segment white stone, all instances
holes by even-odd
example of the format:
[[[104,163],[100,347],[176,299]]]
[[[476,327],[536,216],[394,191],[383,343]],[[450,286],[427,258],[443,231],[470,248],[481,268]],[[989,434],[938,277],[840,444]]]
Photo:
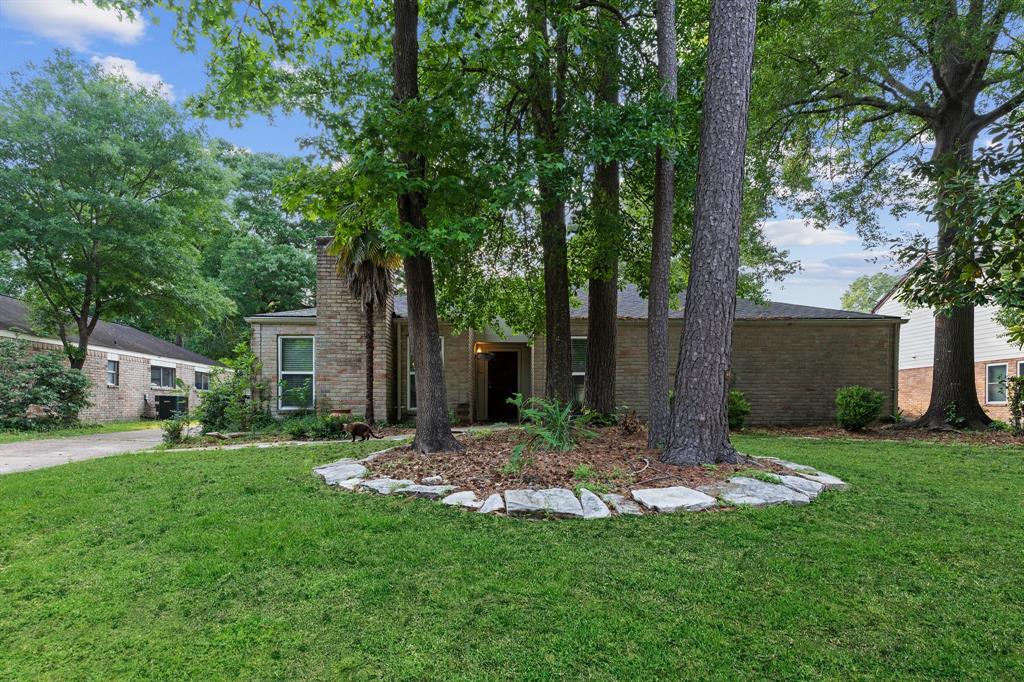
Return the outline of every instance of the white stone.
[[[658,512],[693,511],[703,510],[716,506],[717,502],[715,498],[696,490],[682,486],[645,489],[631,491],[633,498],[647,508]]]
[[[489,496],[480,507],[478,511],[481,513],[489,513],[498,512],[504,510],[505,505],[501,495],[496,493]]]
[[[443,483],[443,477],[439,475],[433,475],[435,476],[430,476],[423,479],[422,482],[425,485],[439,485]]]
[[[342,481],[338,481],[335,485],[337,486],[351,491],[356,489],[359,484],[363,482],[364,479],[360,478],[353,478]]]
[[[384,495],[390,494],[395,488],[413,485],[413,481],[406,479],[397,480],[390,478],[379,478],[381,479],[363,480],[357,487],[363,490],[369,490]]]
[[[813,467],[773,457],[764,456],[766,457],[756,457],[756,459],[772,462],[779,465],[796,472],[815,474],[818,471]]]
[[[824,484],[799,476],[784,475],[779,475],[780,480],[783,485],[806,495],[813,501],[824,489]]]
[[[706,487],[705,491],[715,494],[725,503],[736,505],[744,505],[758,507],[779,504],[803,505],[810,503],[810,498],[803,493],[781,484],[771,483],[748,477],[734,477],[725,482]]]
[[[536,516],[540,517],[549,516],[560,518],[580,518],[584,516],[582,507],[579,501],[571,491],[563,488],[554,488],[541,490],[511,490],[505,492],[505,501],[507,514],[515,516]]]
[[[315,469],[314,473],[319,474],[328,485],[338,485],[343,481],[364,477],[367,473],[367,468],[353,459],[343,459]]]
[[[441,500],[442,504],[454,506],[459,506],[474,509],[480,508],[482,503],[478,499],[474,491],[462,491],[448,495]]]
[[[616,512],[623,515],[643,515],[642,508],[635,502],[619,494],[606,494],[601,496],[604,501],[612,505]]]
[[[399,495],[408,496],[426,499],[438,499],[447,495],[455,490],[455,486],[449,485],[426,485],[414,484],[396,488],[394,492]]]
[[[811,473],[806,473],[798,471],[797,475],[806,479],[822,484],[825,490],[847,490],[848,484],[836,477],[826,473],[821,472]]]
[[[580,490],[580,500],[583,511],[583,516],[587,519],[606,518],[611,516],[611,512],[605,503],[594,493],[584,488]]]

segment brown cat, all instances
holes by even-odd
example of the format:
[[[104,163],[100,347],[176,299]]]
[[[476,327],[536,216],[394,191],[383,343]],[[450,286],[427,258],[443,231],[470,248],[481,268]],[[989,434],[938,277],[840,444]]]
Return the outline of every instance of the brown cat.
[[[363,441],[365,441],[372,437],[375,438],[382,439],[383,436],[376,434],[368,424],[361,422],[352,422],[344,426],[344,432],[352,434],[352,442],[354,442],[358,436]]]

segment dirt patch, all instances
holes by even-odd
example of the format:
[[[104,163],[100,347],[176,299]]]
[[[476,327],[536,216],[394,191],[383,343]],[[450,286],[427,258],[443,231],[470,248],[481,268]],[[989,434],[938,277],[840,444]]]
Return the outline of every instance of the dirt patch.
[[[514,464],[513,449],[528,438],[520,429],[507,429],[479,435],[461,434],[456,437],[466,446],[465,452],[422,455],[404,447],[384,453],[367,464],[372,475],[419,481],[430,476],[441,475],[445,482],[463,490],[473,490],[480,496],[511,489],[576,488],[585,487],[597,493],[611,492],[624,493],[637,488],[683,486],[694,488],[725,479],[739,471],[752,469],[773,472],[782,468],[766,463],[704,467],[679,467],[658,463],[659,449],[647,449],[645,433],[625,435],[618,426],[596,429],[598,436],[580,441],[577,448],[569,452],[539,450],[523,452],[520,467]]]
[[[849,432],[835,426],[779,427],[761,427],[746,429],[742,433],[752,435],[761,435],[823,439],[836,439],[907,442],[916,441],[956,444],[1024,445],[1024,437],[1015,435],[1006,431],[992,429],[981,431],[967,431],[951,430],[935,431],[890,424],[870,428],[860,432]]]

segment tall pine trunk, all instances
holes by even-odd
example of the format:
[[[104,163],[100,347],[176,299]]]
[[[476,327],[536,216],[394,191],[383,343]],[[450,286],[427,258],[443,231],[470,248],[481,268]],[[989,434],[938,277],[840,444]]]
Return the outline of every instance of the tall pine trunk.
[[[648,447],[661,447],[667,442],[670,429],[670,410],[668,364],[669,277],[672,251],[672,233],[674,206],[675,179],[673,150],[660,146],[656,152],[652,242],[648,306],[648,370],[649,416]],[[675,11],[675,0],[657,0],[656,8],[658,69],[662,96],[673,103],[677,100],[677,69]]]
[[[410,333],[417,380],[417,402],[416,431],[412,448],[418,453],[463,450],[452,433],[449,421],[432,263],[429,255],[418,253],[404,258]],[[393,95],[398,106],[418,98],[418,0],[394,0],[394,78]],[[420,191],[410,191],[399,195],[397,200],[398,216],[402,224],[424,232],[427,227],[425,212],[426,199]],[[418,152],[399,150],[399,159],[413,178],[422,177],[425,171],[425,160]]]
[[[569,309],[569,285],[566,238],[565,204],[555,181],[543,167],[553,162],[564,161],[564,149],[560,138],[559,121],[562,105],[553,95],[556,85],[552,77],[547,50],[549,46],[548,5],[544,0],[529,0],[526,5],[529,35],[532,42],[545,46],[545,51],[533,50],[529,62],[531,109],[537,152],[540,230],[544,276],[546,353],[545,396],[566,402],[572,399],[571,345]],[[565,58],[561,50],[557,50],[560,66]]]
[[[595,243],[588,286],[588,314],[587,351],[585,371],[585,406],[601,414],[613,414],[615,407],[617,332],[618,269],[623,235],[619,196],[620,184],[618,160],[612,160],[595,163],[592,204],[595,224]],[[596,56],[599,64],[600,76],[595,99],[610,107],[618,107],[619,89],[618,21],[609,12],[601,11],[601,50]]]
[[[694,233],[689,282],[672,411],[672,430],[661,460],[670,464],[687,465],[736,461],[740,458],[730,443],[727,420],[727,394],[739,264],[739,243],[743,190],[743,178],[756,21],[757,0],[712,0],[707,65],[697,180]]]
[[[375,341],[375,313],[373,301],[368,301],[365,307],[365,372],[366,396],[365,419],[367,423],[372,425],[375,421],[374,388],[374,363]]]

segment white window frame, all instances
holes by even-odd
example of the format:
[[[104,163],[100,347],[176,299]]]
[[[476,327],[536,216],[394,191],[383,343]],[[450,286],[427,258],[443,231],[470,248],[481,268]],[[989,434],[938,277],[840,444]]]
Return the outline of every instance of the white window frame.
[[[589,342],[589,337],[584,335],[585,336],[571,336],[570,347],[570,351],[571,349],[572,341],[577,340],[583,340]],[[570,376],[582,376],[584,379],[584,392],[585,390],[586,372],[585,371],[579,372],[572,371]],[[573,359],[570,356],[570,365]]]
[[[316,405],[316,381],[315,377],[316,359],[316,342],[315,335],[279,335],[277,343],[277,398],[278,410],[282,412],[309,410],[314,410]],[[282,370],[282,351],[284,339],[312,339],[313,370],[310,373],[289,371],[288,374],[309,374],[311,381],[311,407],[285,406],[282,403],[283,396],[281,391],[283,371]]]
[[[150,364],[151,382],[151,388],[167,390],[176,388],[178,376],[176,367],[155,362]],[[169,385],[153,383],[152,378],[152,371],[154,368],[161,369],[161,381],[163,376],[163,370],[171,370],[173,377],[171,384]]]
[[[209,390],[210,380],[211,379],[210,372],[204,370],[194,369],[194,379],[193,383],[196,390],[198,391]],[[198,384],[198,376],[203,374],[206,378],[206,388],[201,388]]]
[[[109,358],[107,360],[106,375],[108,388],[112,388],[119,387],[119,380],[120,376],[119,367],[119,359]],[[113,371],[114,381],[111,383],[111,362],[114,366]]]
[[[406,409],[410,412],[415,412],[418,408],[411,406],[411,389],[412,379],[415,375],[413,368],[411,349],[411,335],[407,333],[406,338],[406,405]],[[445,340],[443,335],[438,335],[441,348],[441,353],[442,367],[444,367],[445,361]]]
[[[1008,400],[998,401],[989,401],[989,387],[994,384],[989,379],[989,370],[993,367],[1005,367],[1005,377],[1009,379],[1009,363],[1004,362],[1002,363],[991,363],[986,365],[985,374],[985,404],[990,405],[1006,405]],[[1004,383],[1003,389],[1004,393],[1007,391],[1007,387]]]

